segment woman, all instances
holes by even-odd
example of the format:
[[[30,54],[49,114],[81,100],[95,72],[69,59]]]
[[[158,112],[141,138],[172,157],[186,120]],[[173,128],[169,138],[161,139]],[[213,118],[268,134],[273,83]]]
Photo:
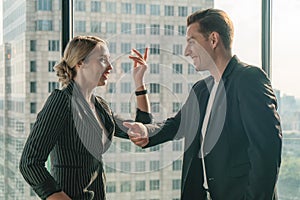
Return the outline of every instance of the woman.
[[[96,96],[92,93],[94,88],[98,86],[104,86],[107,82],[112,66],[109,61],[110,55],[105,41],[97,37],[89,36],[77,36],[68,43],[61,61],[55,68],[60,81],[64,87],[60,90],[56,90],[51,93],[42,109],[37,116],[36,121],[25,145],[20,162],[20,170],[26,181],[31,185],[33,189],[42,199],[53,200],[59,199],[60,200],[74,199],[83,200],[88,199],[101,200],[105,199],[105,192],[103,174],[102,154],[107,150],[111,143],[112,136],[114,135],[119,137],[128,138],[127,131],[121,124],[122,119],[113,115],[107,104],[101,97]],[[150,124],[152,117],[149,113],[149,103],[145,86],[143,83],[143,79],[146,68],[146,62],[147,48],[143,57],[135,50],[133,50],[137,55],[134,60],[134,70],[133,74],[136,86],[137,104],[138,108],[137,110],[136,121]],[[45,167],[45,163],[50,153],[51,161],[51,175]]]

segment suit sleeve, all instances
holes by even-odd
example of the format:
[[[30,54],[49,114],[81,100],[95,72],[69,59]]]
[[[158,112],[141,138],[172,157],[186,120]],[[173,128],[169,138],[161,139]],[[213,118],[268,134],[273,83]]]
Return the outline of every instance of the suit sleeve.
[[[246,196],[246,199],[256,200],[261,199],[272,199],[274,194],[275,185],[277,178],[281,161],[282,132],[281,129],[279,116],[276,110],[277,108],[276,98],[275,96],[269,80],[264,72],[258,68],[254,67],[246,67],[240,77],[240,82],[238,92],[238,97],[240,110],[240,114],[244,129],[246,133],[249,143],[248,155],[250,160],[251,167],[249,177],[249,183]]]
[[[62,189],[50,174],[46,168],[45,163],[59,136],[62,132],[65,119],[68,112],[68,104],[67,97],[59,90],[55,90],[48,98],[43,107],[41,111],[38,113],[36,121],[28,138],[24,147],[19,166],[20,171],[24,178],[38,195],[40,198],[45,199],[53,193],[61,191]]]
[[[121,117],[117,115],[114,115],[115,127],[115,136],[122,138],[129,139],[128,135],[127,134],[128,128],[124,126],[123,127],[123,122],[133,122],[133,120],[126,120]],[[144,112],[137,108],[135,120],[135,122],[139,122],[144,124],[148,124],[152,123],[153,117],[151,113]]]

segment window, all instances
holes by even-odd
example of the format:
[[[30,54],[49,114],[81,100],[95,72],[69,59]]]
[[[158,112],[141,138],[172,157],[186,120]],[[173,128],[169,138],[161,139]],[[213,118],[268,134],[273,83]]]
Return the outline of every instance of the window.
[[[121,68],[123,73],[131,73],[131,72],[132,68],[131,70],[132,66],[131,65],[133,64],[130,63],[121,63]]]
[[[160,93],[160,84],[154,83],[150,83],[150,93]]]
[[[37,85],[35,81],[34,82],[30,82],[30,93],[36,93],[37,91]]]
[[[146,13],[146,5],[144,4],[136,4],[136,14],[141,15],[145,15]]]
[[[183,51],[182,50],[183,48],[181,44],[174,44],[173,47],[173,54],[176,55],[183,55]]]
[[[175,190],[180,190],[181,183],[180,179],[174,179],[176,180],[172,180],[172,189]]]
[[[159,64],[157,63],[150,63],[150,74],[159,74],[160,72],[159,68]]]
[[[141,54],[145,54],[144,53],[146,46],[146,44],[144,43],[138,43],[136,44],[136,48],[139,52],[140,51]]]
[[[124,172],[130,172],[131,170],[131,163],[126,161],[127,162],[121,162],[121,171]]]
[[[161,54],[160,53],[160,45],[158,44],[150,44],[150,54],[155,55]]]
[[[37,71],[36,62],[37,61],[32,61],[34,60],[30,61],[30,72],[36,72]]]
[[[160,103],[158,102],[152,102],[150,103],[151,111],[154,113],[159,113],[160,111]]]
[[[57,82],[48,82],[48,93],[50,93],[54,90],[59,88],[59,83]]]
[[[150,152],[159,151],[160,149],[160,145],[157,145],[149,148]]]
[[[35,102],[31,102],[30,105],[30,113],[36,113],[37,111],[37,103]]]
[[[131,14],[131,3],[122,3],[121,6],[121,12],[124,14]]]
[[[160,188],[160,181],[158,180],[150,180],[150,190],[159,190]]]
[[[131,52],[131,43],[121,43],[121,53],[125,53],[126,54]]]
[[[183,93],[182,92],[182,83],[173,83],[173,92],[179,94]]]
[[[196,11],[201,9],[201,7],[192,7],[192,13]]]
[[[112,112],[116,112],[116,103],[114,102],[108,102],[108,104],[110,108],[112,111]]]
[[[116,191],[116,182],[107,182],[106,185],[106,192],[109,193],[115,193]]]
[[[39,31],[52,31],[53,29],[52,20],[39,20],[37,21],[36,22],[36,30]]]
[[[146,25],[144,24],[136,24],[136,34],[139,35],[145,35],[146,33]]]
[[[109,148],[107,152],[110,153],[116,153],[116,141],[113,141]]]
[[[117,26],[115,22],[106,22],[106,33],[116,34],[114,33],[118,32],[115,30],[117,30]]]
[[[116,83],[112,82],[114,83],[108,83],[108,93],[116,93]]]
[[[101,31],[101,22],[97,21],[91,21],[91,32],[94,33],[100,33]]]
[[[116,163],[114,162],[107,162],[105,165],[105,172],[108,173],[115,173],[116,171]]]
[[[131,82],[122,82],[121,85],[121,93],[131,93]]]
[[[131,185],[130,181],[122,181],[121,184],[121,192],[130,192],[131,190]]]
[[[164,25],[164,35],[174,35],[174,26],[172,25]]]
[[[59,44],[59,40],[49,40],[48,43],[48,50],[51,51],[59,51],[60,47]]]
[[[196,74],[197,73],[194,66],[192,64],[188,64],[188,74]]]
[[[56,71],[54,69],[55,64],[56,66],[56,61],[48,61],[48,72],[52,72]]]
[[[131,24],[129,23],[121,23],[121,33],[126,34],[131,34]]]
[[[172,106],[173,104],[172,110],[174,113],[179,111],[181,107],[181,103],[179,102],[173,102]]]
[[[91,12],[101,12],[101,2],[99,1],[91,1]]]
[[[165,5],[164,10],[165,8],[165,16],[174,16],[174,6],[169,6]]]
[[[173,64],[172,68],[173,66],[173,73],[182,74],[183,70],[182,72],[183,68],[182,64]]]
[[[182,151],[182,141],[180,141],[174,140],[172,143],[172,150],[175,151]]]
[[[37,44],[36,40],[30,40],[30,51],[36,51],[36,48]]]
[[[42,11],[52,11],[52,0],[38,0],[37,3],[37,10]]]
[[[135,152],[146,152],[146,150],[138,146],[135,147]]]
[[[110,42],[108,48],[109,46],[109,52],[112,53],[116,53],[117,52],[116,48],[117,50],[117,46],[115,42]]]
[[[116,3],[114,2],[106,2],[106,12],[109,13],[116,13]]]
[[[153,160],[155,161],[150,161],[150,171],[158,171],[160,168],[160,164],[159,160]]]
[[[178,35],[185,36],[186,34],[186,26],[183,26],[179,25],[178,28]]]
[[[158,24],[151,24],[150,27],[150,34],[153,35],[159,35],[160,33],[160,25]]]
[[[129,142],[121,142],[120,144],[121,152],[130,152],[131,150],[131,143]]]
[[[136,161],[135,164],[135,172],[144,172],[146,169],[146,165],[145,161]]]
[[[186,6],[179,6],[178,9],[178,16],[185,17],[189,16],[188,15],[187,10],[188,10]]]
[[[182,160],[175,160],[174,162],[173,160],[172,166],[172,170],[175,171],[181,171],[182,167]]]
[[[135,184],[136,188],[135,186],[135,191],[145,191],[145,181],[143,180],[139,180],[141,181],[136,181]]]
[[[86,32],[86,22],[84,21],[75,21],[75,31],[78,32]]]
[[[150,14],[153,15],[159,16],[160,14],[160,5],[150,5]]]
[[[123,103],[125,102],[121,102],[121,113],[130,113],[131,111],[131,103],[129,102]]]
[[[85,11],[86,7],[85,9],[85,0],[75,0],[75,11]]]

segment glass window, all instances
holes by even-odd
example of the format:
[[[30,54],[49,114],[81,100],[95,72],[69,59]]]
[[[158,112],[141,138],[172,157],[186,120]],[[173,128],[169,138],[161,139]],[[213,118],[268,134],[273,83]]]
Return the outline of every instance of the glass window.
[[[178,28],[178,35],[185,36],[186,34],[186,26],[179,25]]]
[[[150,190],[159,190],[160,188],[160,181],[158,180],[150,180]]]
[[[174,6],[165,5],[164,8],[165,12],[165,16],[174,16]]]
[[[159,151],[160,149],[160,145],[155,145],[157,146],[150,147],[149,150],[150,152]]]
[[[37,3],[37,10],[42,11],[52,11],[52,0],[38,0]]]
[[[138,172],[144,172],[146,169],[146,162],[144,161],[136,161],[135,164],[135,171]]]
[[[195,68],[192,64],[188,64],[188,74],[196,74],[197,72],[195,69]]]
[[[48,82],[48,93],[50,93],[54,90],[59,88],[59,83],[57,82]]]
[[[131,103],[129,102],[121,102],[121,113],[130,113],[131,111]]]
[[[159,16],[160,14],[160,5],[150,5],[150,14],[153,15]]]
[[[86,7],[85,9],[85,2],[87,1],[83,0],[75,0],[75,11],[85,11]]]
[[[182,151],[182,141],[178,141],[176,140],[172,142],[172,150],[175,151]]]
[[[101,31],[101,22],[97,21],[91,21],[90,25],[91,23],[91,30],[89,30],[93,33],[100,33]]]
[[[181,171],[182,169],[182,160],[175,160],[174,162],[173,160],[172,166],[172,170],[175,171]]]
[[[54,69],[55,64],[56,66],[56,61],[48,61],[48,72],[52,72],[56,71]]]
[[[116,83],[112,82],[114,83],[108,83],[108,93],[116,93]]]
[[[154,83],[150,83],[150,93],[160,93],[160,84]]]
[[[146,25],[144,24],[136,24],[136,34],[139,35],[145,35],[146,33]]]
[[[182,74],[183,72],[183,68],[182,64],[173,64],[172,68],[173,66],[173,73]]]
[[[145,49],[146,45],[145,43],[137,43],[136,45],[136,49],[142,54],[144,54]]]
[[[150,34],[153,35],[159,35],[160,33],[160,25],[158,24],[151,24],[150,27]]]
[[[183,46],[180,44],[174,44],[173,47],[173,54],[176,55],[183,55]]]
[[[116,103],[114,102],[108,102],[108,104],[110,108],[112,111],[112,112],[116,112]]]
[[[131,143],[129,142],[121,142],[120,144],[121,152],[130,152],[131,150]]]
[[[36,30],[39,31],[52,31],[53,29],[52,20],[37,20],[36,23]]]
[[[124,172],[130,172],[131,170],[131,162],[125,161],[126,162],[121,162],[121,171]]]
[[[37,111],[37,103],[35,102],[31,102],[30,105],[30,113],[36,113]]]
[[[116,163],[114,162],[107,162],[105,165],[105,172],[108,173],[115,173],[116,171]]]
[[[126,53],[131,53],[131,43],[121,43],[121,53],[128,54]]]
[[[179,179],[174,179],[176,180],[172,180],[172,189],[175,190],[180,190],[181,182],[181,180]]]
[[[121,85],[121,93],[131,93],[131,82],[122,82]]]
[[[153,113],[159,113],[160,111],[160,103],[158,102],[151,102],[150,105],[152,114]]]
[[[106,13],[117,13],[116,10],[117,12],[117,7],[115,2],[106,2]]]
[[[49,40],[48,43],[48,51],[59,51],[60,49],[59,40]]]
[[[114,22],[106,22],[106,33],[110,33],[113,34],[117,33],[117,24]]]
[[[129,23],[121,23],[121,33],[126,34],[131,34],[131,24]]]
[[[131,73],[132,68],[132,64],[130,63],[126,63],[128,62],[124,63],[121,63],[121,68],[123,73]]]
[[[172,105],[173,105],[172,110],[174,113],[179,111],[181,107],[181,103],[179,102],[173,102]]]
[[[136,4],[136,14],[141,15],[145,15],[146,13],[146,5],[144,4]]]
[[[164,25],[164,35],[174,35],[174,25]]]
[[[108,46],[109,48],[109,52],[112,53],[117,53],[117,44],[114,42],[109,42]]]
[[[150,54],[156,54],[156,55],[160,54],[160,44],[150,44]]]
[[[135,184],[136,188],[135,186],[135,191],[145,191],[145,187],[146,183],[145,180],[138,180],[140,181],[136,181]]]
[[[131,185],[130,181],[122,181],[121,184],[121,192],[130,192],[131,190]]]
[[[36,63],[37,62],[33,60],[31,61],[30,62],[30,72],[36,72],[37,70]]]
[[[99,1],[91,1],[91,12],[101,12],[101,2]]]
[[[178,16],[185,17],[189,16],[188,15],[187,9],[188,10],[186,6],[179,6],[178,9]]]
[[[106,185],[106,192],[109,193],[115,193],[116,191],[116,182],[107,182]]]
[[[183,93],[182,92],[182,83],[173,83],[173,92],[179,94]]]
[[[160,168],[160,161],[158,160],[153,160],[155,161],[150,161],[150,171],[158,171]]]
[[[75,21],[75,31],[78,32],[86,32],[86,22],[84,21]]]
[[[36,51],[37,41],[35,40],[30,40],[30,51]]]
[[[30,93],[36,93],[37,91],[37,85],[35,81],[31,82],[30,83]]]
[[[160,72],[159,68],[159,64],[157,63],[150,63],[150,74],[159,74]]]
[[[131,14],[131,8],[132,4],[130,3],[122,3],[121,6],[121,12],[124,14]]]

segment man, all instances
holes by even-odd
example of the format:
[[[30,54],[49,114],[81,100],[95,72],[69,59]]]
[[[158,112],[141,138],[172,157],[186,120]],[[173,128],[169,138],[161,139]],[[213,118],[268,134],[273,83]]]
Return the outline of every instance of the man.
[[[184,54],[192,58],[197,71],[210,70],[211,76],[203,80],[198,81],[193,87],[186,102],[176,116],[168,119],[162,123],[145,125],[138,123],[124,123],[129,129],[128,133],[134,143],[142,147],[148,147],[176,139],[185,138],[185,148],[183,164],[181,196],[181,200],[200,200],[204,199],[223,200],[266,200],[277,199],[275,188],[281,161],[281,154],[282,136],[279,117],[277,113],[277,102],[270,82],[265,73],[259,68],[242,63],[236,56],[232,56],[233,24],[225,12],[217,9],[209,9],[196,12],[187,17],[187,46]]]

